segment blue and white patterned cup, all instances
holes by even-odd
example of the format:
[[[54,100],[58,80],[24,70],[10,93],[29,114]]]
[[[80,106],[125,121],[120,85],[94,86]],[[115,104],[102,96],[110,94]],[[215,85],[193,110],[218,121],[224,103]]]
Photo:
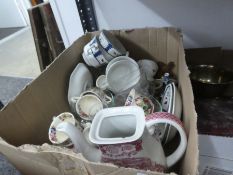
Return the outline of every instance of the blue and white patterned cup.
[[[100,44],[97,36],[95,36],[89,43],[85,45],[82,56],[83,56],[84,61],[90,66],[97,67],[99,67],[106,64],[114,58],[106,52],[105,51]]]
[[[126,51],[127,52],[125,48],[119,40],[112,34],[111,33],[111,32],[104,30],[102,30],[99,36],[99,41],[101,45],[108,54],[114,57],[117,57],[122,55],[126,55]]]

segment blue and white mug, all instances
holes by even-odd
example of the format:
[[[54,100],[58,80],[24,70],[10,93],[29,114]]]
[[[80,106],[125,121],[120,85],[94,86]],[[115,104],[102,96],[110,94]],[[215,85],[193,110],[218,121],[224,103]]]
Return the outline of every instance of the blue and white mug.
[[[91,41],[84,46],[83,54],[82,55],[84,60],[89,66],[98,67],[99,67],[106,64],[114,58],[106,52],[105,51],[100,44],[97,36],[95,36]]]
[[[111,32],[104,30],[102,30],[99,36],[99,41],[101,45],[108,54],[114,57],[117,57],[122,55],[126,55],[127,52],[125,48],[119,40],[112,34],[111,33]]]

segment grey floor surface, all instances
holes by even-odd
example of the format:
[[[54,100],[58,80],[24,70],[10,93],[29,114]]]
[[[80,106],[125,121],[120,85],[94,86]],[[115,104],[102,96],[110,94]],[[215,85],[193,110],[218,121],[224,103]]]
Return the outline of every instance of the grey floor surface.
[[[28,78],[12,77],[4,76],[0,76],[0,101],[5,105],[14,99],[17,95],[26,85],[32,81],[33,80]],[[0,175],[21,175],[19,171],[0,153]]]
[[[12,28],[0,28],[0,40],[18,31],[22,29],[24,27],[16,27]]]
[[[0,174],[3,175],[21,175],[19,171],[9,162],[8,161],[4,156],[0,154]]]
[[[5,105],[9,102],[13,100],[18,93],[28,84],[32,81],[32,79],[26,78],[14,77],[4,76],[0,76],[0,101]]]
[[[0,98],[4,105],[13,100],[18,93],[30,82],[40,74],[40,70],[36,51],[31,29],[32,28],[28,27],[23,29],[10,30],[2,32],[4,30],[0,30]],[[0,152],[0,175],[21,175],[7,160]],[[9,31],[13,33],[13,35],[9,35]]]

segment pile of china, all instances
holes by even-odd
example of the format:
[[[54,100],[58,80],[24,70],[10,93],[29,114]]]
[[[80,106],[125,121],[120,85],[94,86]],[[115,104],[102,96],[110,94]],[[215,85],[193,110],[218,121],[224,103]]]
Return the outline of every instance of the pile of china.
[[[182,103],[181,97],[176,85],[176,80],[171,78],[168,72],[155,79],[156,75],[159,70],[159,66],[156,62],[149,59],[138,60],[131,58],[125,48],[121,43],[114,35],[107,31],[103,30],[98,36],[96,36],[84,47],[82,56],[85,63],[79,63],[75,68],[70,76],[68,92],[68,100],[72,113],[66,112],[54,117],[49,129],[49,139],[54,144],[71,148],[75,151],[82,154],[88,160],[94,162],[112,163],[119,166],[163,172],[167,169],[175,164],[183,155],[186,149],[187,143],[186,134],[181,121]],[[164,153],[164,145],[171,143],[176,134],[179,135],[180,141],[173,153],[166,157]],[[104,70],[98,77],[94,77],[99,70]],[[89,70],[94,70],[92,74]]]

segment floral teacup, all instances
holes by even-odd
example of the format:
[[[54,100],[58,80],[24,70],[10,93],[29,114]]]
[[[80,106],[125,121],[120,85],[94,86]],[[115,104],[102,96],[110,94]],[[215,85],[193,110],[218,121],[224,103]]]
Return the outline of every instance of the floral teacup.
[[[54,144],[67,147],[71,147],[73,146],[72,142],[66,134],[62,132],[57,131],[56,126],[63,122],[67,122],[70,123],[75,126],[79,129],[82,130],[82,129],[78,121],[74,118],[73,114],[72,114],[68,112],[65,112],[53,118],[53,120],[49,128],[49,133],[48,131],[49,139],[53,144]]]

